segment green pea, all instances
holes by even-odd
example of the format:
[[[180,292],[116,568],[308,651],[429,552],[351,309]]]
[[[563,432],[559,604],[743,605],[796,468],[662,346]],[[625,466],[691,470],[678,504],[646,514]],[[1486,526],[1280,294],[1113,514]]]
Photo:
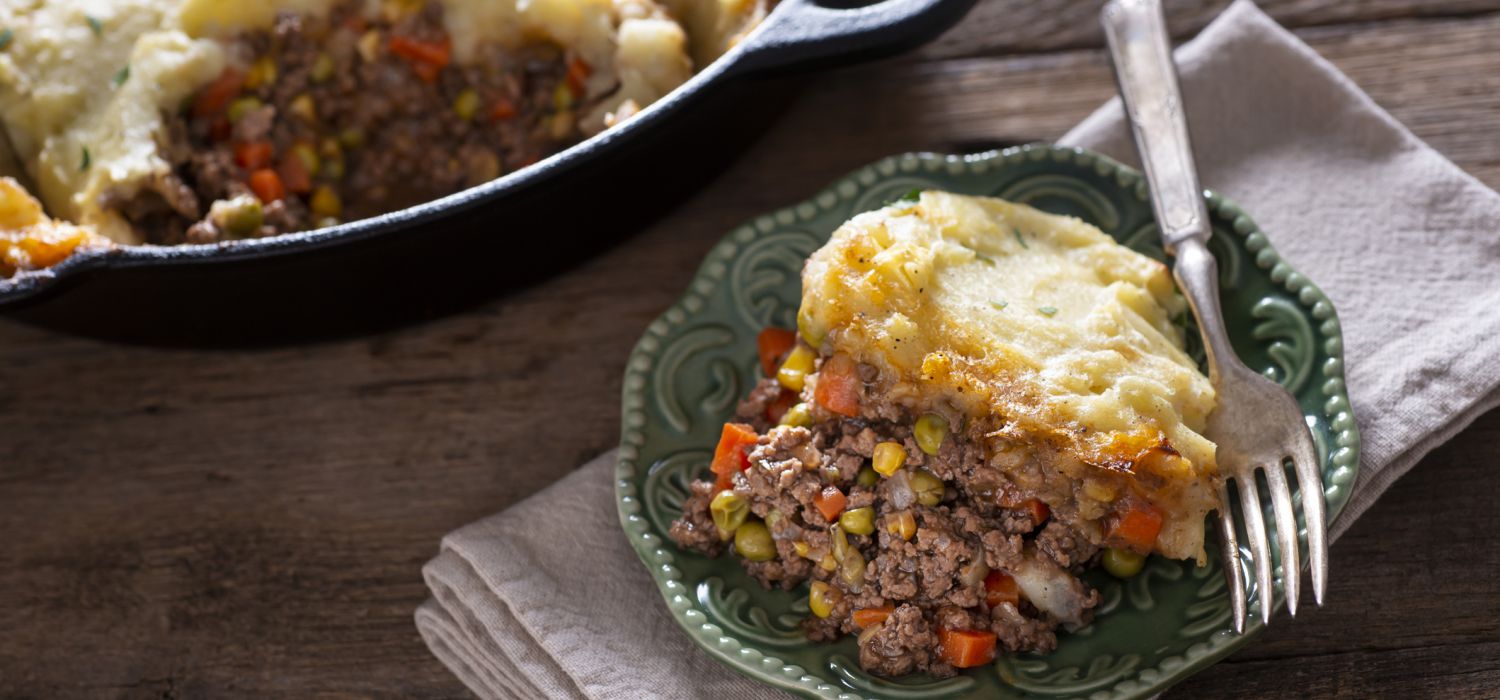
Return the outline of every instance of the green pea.
[[[914,438],[919,448],[925,453],[931,455],[936,455],[949,431],[948,421],[941,416],[929,413],[922,416],[916,421],[913,430]]]
[[[723,539],[728,539],[746,521],[749,511],[749,504],[747,500],[733,491],[727,489],[718,493],[712,500],[710,504],[710,514]]]
[[[338,135],[339,142],[346,148],[359,148],[365,144],[365,133],[360,127],[350,127],[340,131]]]
[[[856,483],[860,486],[870,488],[874,488],[878,483],[880,478],[878,473],[873,469],[869,467],[864,467],[859,472],[856,478]]]
[[[839,575],[851,591],[859,592],[865,580],[866,561],[858,550],[851,550],[839,564]]]
[[[780,425],[798,427],[809,427],[813,424],[810,408],[805,402],[799,402],[791,407],[785,412],[780,420]]]
[[[910,481],[911,487],[915,493],[918,503],[925,506],[936,506],[944,497],[945,489],[942,481],[930,472],[923,470],[916,470],[911,474]]]
[[[739,526],[734,533],[734,542],[735,550],[743,557],[748,560],[758,562],[768,561],[776,557],[777,552],[771,535],[767,527],[761,521],[748,521]]]
[[[246,96],[235,99],[231,102],[227,110],[227,117],[231,123],[237,123],[251,112],[260,108],[263,106],[262,101],[255,97],[251,96]]]
[[[831,547],[832,553],[836,561],[842,562],[853,548],[850,544],[846,534],[840,524],[836,523],[829,527],[829,531],[831,539]]]
[[[871,535],[874,531],[874,511],[872,507],[862,507],[844,511],[839,517],[839,524],[845,532],[858,535]]]
[[[311,80],[316,83],[322,83],[333,77],[336,67],[333,60],[329,54],[325,53],[319,53],[316,57],[310,73]]]
[[[249,195],[215,202],[211,205],[209,219],[222,231],[232,237],[239,238],[255,234],[263,224],[263,211],[261,203],[254,197]]]
[[[1125,579],[1137,576],[1144,567],[1145,556],[1128,549],[1111,547],[1106,549],[1101,558],[1101,564],[1106,571],[1117,578]]]
[[[465,121],[469,121],[473,119],[479,108],[480,104],[480,98],[477,92],[472,89],[466,89],[458,94],[453,103],[453,109],[459,118]]]

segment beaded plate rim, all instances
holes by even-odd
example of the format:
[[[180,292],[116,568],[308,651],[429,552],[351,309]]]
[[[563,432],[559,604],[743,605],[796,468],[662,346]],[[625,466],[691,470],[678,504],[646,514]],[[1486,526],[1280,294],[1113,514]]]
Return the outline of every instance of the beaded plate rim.
[[[844,700],[865,700],[863,695],[745,643],[710,621],[673,563],[676,549],[645,518],[636,481],[642,468],[638,461],[646,442],[644,400],[649,375],[674,329],[689,324],[704,307],[707,294],[727,280],[727,264],[748,244],[775,232],[777,227],[810,220],[840,204],[860,198],[872,185],[897,174],[936,173],[980,175],[998,167],[1029,161],[1069,162],[1093,168],[1099,175],[1110,176],[1142,202],[1148,199],[1147,183],[1141,173],[1106,156],[1082,148],[1031,144],[970,155],[907,153],[886,157],[845,176],[809,199],[756,218],[735,228],[709,251],[684,295],[650,324],[630,354],[623,380],[621,438],[614,476],[618,517],[632,547],[654,580],[675,620],[701,649],[741,674],[805,697]],[[1331,301],[1312,281],[1289,267],[1246,213],[1231,200],[1215,192],[1205,192],[1209,214],[1230,226],[1275,286],[1291,294],[1320,325],[1326,355],[1323,414],[1335,439],[1323,464],[1328,522],[1332,522],[1348,503],[1359,466],[1360,439],[1343,380],[1342,330]],[[1180,655],[1167,657],[1154,666],[1127,675],[1107,689],[1090,694],[1090,700],[1125,700],[1150,697],[1239,649],[1264,628],[1255,617],[1244,635],[1212,633]]]

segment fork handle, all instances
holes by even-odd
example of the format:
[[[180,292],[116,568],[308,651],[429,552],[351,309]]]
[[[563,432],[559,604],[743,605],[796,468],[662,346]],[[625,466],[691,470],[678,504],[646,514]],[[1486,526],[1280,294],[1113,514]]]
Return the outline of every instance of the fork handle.
[[[1160,0],[1110,0],[1102,11],[1101,19],[1114,63],[1119,88],[1150,187],[1153,208],[1166,251],[1175,257],[1173,272],[1198,320],[1209,362],[1211,378],[1217,380],[1218,357],[1234,357],[1223,322],[1219,300],[1217,264],[1207,246],[1211,228],[1196,170],[1174,63]]]
[[[1110,0],[1101,15],[1113,59],[1120,90],[1152,193],[1152,203],[1167,252],[1172,253],[1183,240],[1196,239],[1206,242],[1209,235],[1208,219],[1196,171],[1176,73],[1170,51],[1170,41],[1159,0]]]

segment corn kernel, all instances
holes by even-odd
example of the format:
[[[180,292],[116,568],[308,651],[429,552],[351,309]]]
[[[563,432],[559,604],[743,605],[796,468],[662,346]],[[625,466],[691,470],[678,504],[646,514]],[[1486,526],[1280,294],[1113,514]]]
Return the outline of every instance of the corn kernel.
[[[888,515],[885,520],[886,531],[900,538],[905,541],[909,541],[914,535],[916,531],[916,524],[914,515],[907,509],[899,512]]]
[[[797,318],[798,331],[803,341],[814,348],[821,347],[826,335],[826,329],[821,328],[807,307],[803,306],[799,311]]]
[[[564,82],[559,84],[554,91],[553,96],[553,106],[555,110],[561,112],[571,108],[574,101],[574,97],[572,92],[568,85]]]
[[[264,85],[271,85],[275,83],[278,75],[276,61],[269,54],[255,61],[247,72],[243,86],[248,89],[254,89]]]
[[[454,111],[461,120],[468,121],[472,120],[479,108],[480,100],[478,93],[473,88],[463,90],[455,99],[452,106]]]
[[[318,217],[339,217],[342,213],[341,199],[331,188],[325,185],[320,185],[314,190],[309,203],[310,210]]]
[[[804,541],[795,541],[793,545],[794,550],[798,556],[806,558],[810,551],[810,545]]]
[[[381,35],[378,30],[372,29],[361,36],[358,40],[356,45],[358,52],[364,61],[369,62],[373,62],[378,59],[381,45]]]
[[[1086,479],[1083,483],[1083,491],[1085,496],[1095,501],[1106,502],[1113,502],[1117,495],[1115,487],[1113,485],[1106,482],[1094,479]]]
[[[792,351],[777,372],[777,378],[779,383],[788,390],[800,392],[804,388],[806,375],[814,370],[815,357],[811,349],[799,344]]]
[[[903,466],[906,459],[906,454],[902,444],[895,442],[884,442],[877,445],[874,449],[872,460],[872,466],[874,470],[883,476],[890,477]]]
[[[304,93],[293,98],[288,105],[289,112],[306,122],[312,123],[317,121],[317,109],[312,97]]]
[[[827,583],[822,581],[815,581],[810,585],[809,606],[814,615],[820,618],[826,618],[830,616],[835,606],[840,602],[842,594]]]

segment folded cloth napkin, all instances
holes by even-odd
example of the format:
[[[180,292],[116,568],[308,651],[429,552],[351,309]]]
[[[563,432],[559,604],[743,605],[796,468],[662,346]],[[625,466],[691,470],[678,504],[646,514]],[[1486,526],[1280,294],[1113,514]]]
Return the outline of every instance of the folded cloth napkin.
[[[1243,204],[1281,252],[1334,300],[1344,329],[1347,383],[1363,439],[1361,471],[1351,502],[1332,529],[1335,537],[1423,455],[1500,402],[1500,197],[1416,139],[1338,71],[1245,0],[1241,0],[1177,53],[1203,183]],[[443,540],[441,553],[423,569],[434,596],[416,612],[417,627],[436,655],[484,698],[737,698],[785,696],[734,674],[698,651],[678,628],[617,524],[612,485],[613,454],[607,454],[508,511],[458,530]],[[1118,103],[1112,101],[1062,139],[1132,162],[1135,156]]]

